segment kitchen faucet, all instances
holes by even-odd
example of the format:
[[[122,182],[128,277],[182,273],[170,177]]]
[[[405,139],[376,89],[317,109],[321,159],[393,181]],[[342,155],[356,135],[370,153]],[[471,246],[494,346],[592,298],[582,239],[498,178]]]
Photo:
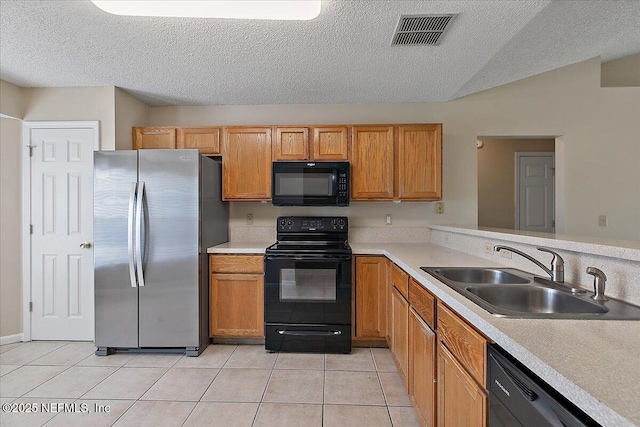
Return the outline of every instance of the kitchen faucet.
[[[514,248],[507,246],[497,245],[493,247],[496,252],[504,249],[517,254],[529,260],[534,263],[546,272],[550,277],[553,282],[560,283],[564,283],[564,261],[560,255],[555,252],[545,248],[537,247],[538,251],[546,252],[553,255],[551,262],[551,269],[547,268],[540,262],[529,255]]]

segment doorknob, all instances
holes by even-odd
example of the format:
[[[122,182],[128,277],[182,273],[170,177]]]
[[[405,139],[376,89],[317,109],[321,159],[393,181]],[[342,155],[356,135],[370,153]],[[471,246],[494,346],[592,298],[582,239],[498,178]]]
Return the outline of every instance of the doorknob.
[[[84,242],[80,244],[80,248],[87,249],[92,247],[92,244],[89,242]]]

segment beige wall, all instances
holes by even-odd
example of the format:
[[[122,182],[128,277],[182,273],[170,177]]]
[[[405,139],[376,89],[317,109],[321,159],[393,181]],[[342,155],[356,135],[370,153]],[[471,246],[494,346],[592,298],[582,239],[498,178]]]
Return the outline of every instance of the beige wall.
[[[602,87],[640,87],[640,53],[632,55],[602,64],[601,83]]]
[[[90,87],[88,88],[24,88],[25,121],[69,121],[98,120],[100,127],[100,150],[115,150],[115,104],[114,87]]]
[[[23,89],[20,87],[0,79],[0,114],[20,119],[23,118],[24,111],[23,100]]]
[[[479,138],[483,143],[483,147],[477,150],[478,184],[478,225],[484,227],[513,229],[515,222],[515,152],[555,152],[555,139],[515,139],[505,138],[501,139]]]
[[[557,232],[607,238],[640,240],[640,146],[637,142],[640,129],[637,113],[640,109],[640,88],[600,88],[600,60],[595,58],[445,103],[334,105],[219,106],[187,107],[150,107],[150,125],[224,125],[330,123],[443,123],[443,195],[446,213],[437,216],[431,203],[403,203],[399,207],[408,220],[394,225],[424,226],[432,223],[472,225],[477,224],[477,183],[476,140],[478,136],[557,136],[557,226]],[[284,210],[266,206],[256,207],[254,223],[269,223]],[[231,210],[231,225],[244,225],[244,213],[253,206],[234,203]],[[370,204],[354,203],[348,210],[349,216],[372,218]],[[601,214],[609,215],[609,228],[598,227],[597,217]],[[314,209],[305,209],[308,214],[316,213]],[[389,210],[396,207],[388,203]]]
[[[0,223],[0,337],[22,333],[22,313],[21,308],[22,270],[21,257],[22,253],[21,218],[21,146],[21,137],[22,122],[16,119],[0,118],[0,204],[1,208]],[[1,99],[5,101],[3,89]]]
[[[149,107],[145,104],[119,88],[115,88],[115,149],[120,150],[130,150],[132,147],[132,127],[147,126],[149,123]]]

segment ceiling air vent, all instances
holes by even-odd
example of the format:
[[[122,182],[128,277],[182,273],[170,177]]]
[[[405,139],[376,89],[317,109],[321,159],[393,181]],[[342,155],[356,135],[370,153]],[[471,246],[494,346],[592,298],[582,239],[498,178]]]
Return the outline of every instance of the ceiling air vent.
[[[441,41],[444,34],[457,14],[448,14],[446,15],[401,15],[396,31],[393,38],[392,45],[438,45]]]

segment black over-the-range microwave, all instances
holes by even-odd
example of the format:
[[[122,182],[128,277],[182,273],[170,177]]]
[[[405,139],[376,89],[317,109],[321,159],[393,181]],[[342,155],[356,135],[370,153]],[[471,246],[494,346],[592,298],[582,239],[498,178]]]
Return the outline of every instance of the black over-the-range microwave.
[[[333,162],[319,161],[315,162],[305,161],[297,161],[293,162],[272,162],[272,204],[278,206],[349,206],[349,193],[350,171],[349,162]]]

